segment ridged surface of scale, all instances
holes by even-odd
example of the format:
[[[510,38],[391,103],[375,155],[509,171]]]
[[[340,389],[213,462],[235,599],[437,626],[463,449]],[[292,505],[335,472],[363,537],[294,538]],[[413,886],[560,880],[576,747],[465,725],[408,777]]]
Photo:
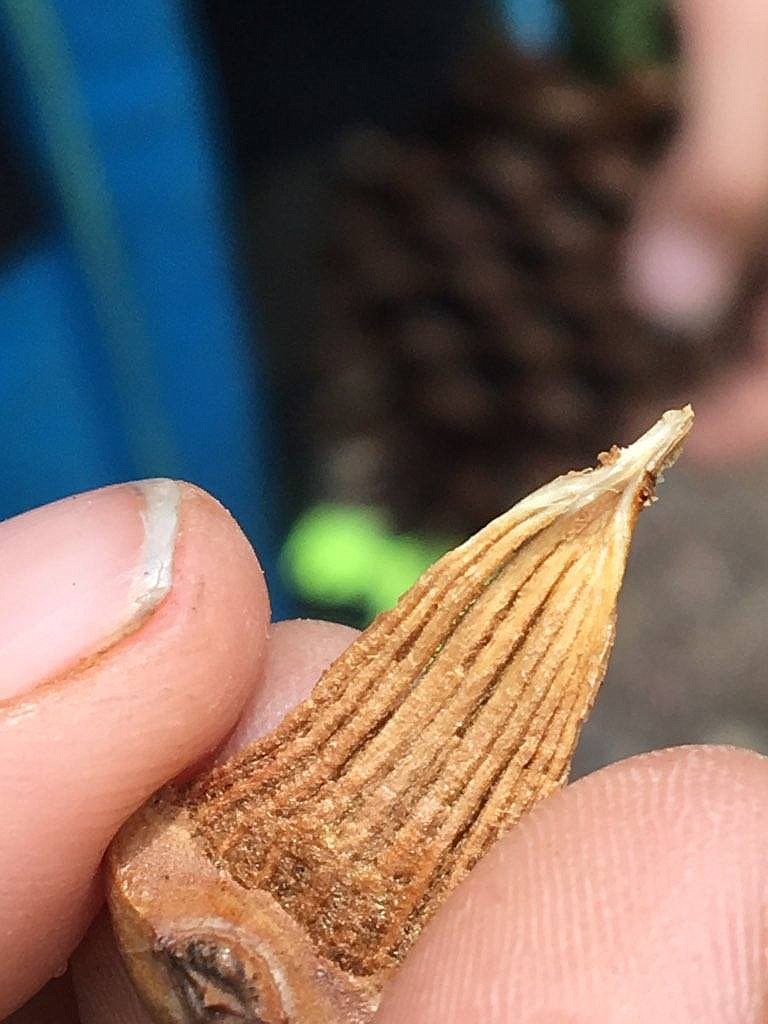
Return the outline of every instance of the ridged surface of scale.
[[[202,1024],[211,1020],[282,1024],[370,1024],[384,983],[439,906],[502,833],[566,779],[577,736],[602,680],[613,640],[616,603],[637,515],[653,499],[658,475],[675,458],[693,419],[688,408],[668,413],[631,447],[602,453],[598,469],[564,475],[534,493],[433,565],[390,611],[378,617],[326,671],[310,695],[275,731],[183,788],[168,787],[136,815],[116,840],[109,860],[110,900],[118,940],[140,991],[160,1024]]]
[[[642,476],[629,503],[626,489],[598,487],[595,475],[593,491],[582,501],[544,503],[525,514],[515,508],[434,566],[393,611],[383,614],[324,675],[311,696],[275,733],[193,788],[186,802],[198,838],[217,865],[245,887],[267,890],[304,926],[321,953],[354,974],[369,974],[397,963],[425,920],[505,828],[565,779],[579,730],[602,678],[613,637],[614,611],[634,519],[646,496]]]

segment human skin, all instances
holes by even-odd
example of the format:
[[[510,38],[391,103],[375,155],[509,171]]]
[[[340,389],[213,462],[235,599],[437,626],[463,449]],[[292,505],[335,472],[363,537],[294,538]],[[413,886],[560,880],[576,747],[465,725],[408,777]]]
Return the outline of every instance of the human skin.
[[[306,621],[268,628],[268,601],[259,566],[238,528],[215,501],[186,484],[181,489],[172,578],[142,604],[131,591],[141,527],[137,491],[118,487],[107,500],[39,513],[38,524],[0,523],[0,648],[4,652],[0,691],[0,1010],[3,1017],[45,986],[13,1019],[14,1024],[147,1024],[125,979],[103,915],[80,943],[101,902],[99,865],[104,849],[123,820],[163,783],[211,754],[237,724],[229,747],[267,730],[306,693],[324,666],[352,639],[349,629]],[[578,1024],[583,1021],[746,1024],[768,1020],[768,909],[763,852],[768,846],[768,761],[739,750],[688,748],[625,761],[583,780],[547,801],[498,845],[432,922],[385,995],[380,1022]],[[665,322],[693,325],[713,319],[727,303],[751,254],[765,248],[768,201],[768,4],[763,0],[678,0],[686,88],[684,126],[640,209],[627,245],[627,286],[639,306]],[[756,315],[754,354],[697,396],[698,425],[687,450],[711,464],[751,455],[768,444],[768,300]],[[45,985],[72,960],[69,975]]]
[[[140,531],[153,532],[143,493],[127,485],[39,510],[34,520],[0,523],[0,564],[13,569],[0,575],[0,613],[24,597],[11,634],[0,625],[0,644],[10,651],[19,627],[46,653],[42,658],[18,646],[7,676],[15,692],[0,709],[0,805],[5,810],[0,849],[0,1013],[6,1016],[70,962],[71,970],[10,1019],[15,1024],[149,1024],[125,977],[104,914],[86,931],[100,904],[99,861],[120,823],[157,787],[207,756],[221,757],[270,728],[309,690],[320,672],[355,636],[349,628],[304,620],[268,627],[267,597],[257,560],[232,519],[214,500],[188,485],[154,494],[161,535],[174,549],[170,573],[152,576],[162,592],[116,640],[113,626],[126,608],[138,552],[141,579],[147,564]],[[768,876],[764,869],[768,835],[768,760],[745,750],[693,747],[638,757],[601,771],[547,800],[497,845],[430,923],[386,993],[378,1019],[383,1024],[470,1022],[540,1024],[595,1022],[759,1024],[768,1013]],[[71,603],[65,631],[54,613],[63,601]],[[168,500],[177,509],[176,529],[168,532]]]
[[[639,208],[634,228],[627,241],[626,276],[628,293],[645,313],[666,324],[691,328],[708,324],[724,310],[736,291],[746,264],[757,255],[765,259],[768,234],[768,6],[764,0],[676,0],[673,4],[681,34],[684,113],[681,129]],[[688,454],[711,466],[757,454],[768,444],[768,294],[757,305],[752,330],[753,353],[694,396],[698,423],[687,447]]]

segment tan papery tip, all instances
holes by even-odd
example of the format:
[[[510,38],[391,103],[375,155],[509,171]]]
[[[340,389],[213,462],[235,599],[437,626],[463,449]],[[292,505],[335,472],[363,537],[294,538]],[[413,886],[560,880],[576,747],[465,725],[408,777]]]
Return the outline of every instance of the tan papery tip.
[[[693,426],[695,412],[689,403],[681,408],[667,411],[656,424],[625,450],[627,455],[631,457],[636,464],[645,463],[643,469],[657,476],[676,461],[680,454],[685,439]]]

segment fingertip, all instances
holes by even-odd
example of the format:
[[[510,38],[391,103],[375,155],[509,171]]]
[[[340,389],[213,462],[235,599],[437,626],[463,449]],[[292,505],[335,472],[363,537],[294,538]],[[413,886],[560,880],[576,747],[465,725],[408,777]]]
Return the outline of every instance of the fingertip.
[[[764,956],[768,907],[763,854],[768,836],[768,760],[752,753],[722,748],[685,748],[632,759],[594,774],[548,800],[503,838],[430,924],[385,994],[379,1024],[407,1020],[445,1024],[469,1020],[531,1024],[560,1020],[580,1022],[617,1019],[616,1008],[637,1023],[715,1024],[723,1020],[758,1021],[768,993]]]
[[[272,624],[269,630],[264,669],[259,685],[254,689],[234,731],[217,754],[217,761],[221,763],[246,744],[276,727],[289,710],[307,696],[322,672],[350,645],[357,635],[357,631],[347,626],[320,620],[300,620],[296,619]]]
[[[687,333],[694,343],[697,335],[712,329],[736,297],[755,241],[755,209],[748,217],[735,198],[729,202],[725,184],[716,182],[707,153],[701,151],[701,144],[683,134],[675,143],[654,174],[637,208],[624,245],[623,276],[624,291],[631,304],[648,320],[668,330]]]
[[[649,219],[635,230],[626,248],[625,271],[625,290],[633,306],[647,319],[668,330],[689,332],[693,336],[712,327],[734,298],[738,289],[743,263],[737,248],[721,234],[693,221],[663,214]]]
[[[32,568],[44,583],[46,561],[56,561],[57,551],[44,547],[52,507],[61,557],[55,583],[62,591],[44,595],[54,613],[69,598],[68,579],[78,581],[78,611],[85,619],[74,664],[68,655],[51,677],[22,679],[36,662],[19,663],[24,692],[0,708],[0,799],[5,819],[14,825],[0,837],[0,956],[0,1014],[9,1012],[63,966],[93,910],[94,880],[103,851],[122,821],[158,787],[219,743],[232,728],[257,675],[266,640],[268,605],[263,574],[250,545],[231,516],[210,495],[191,485],[164,481],[107,489],[42,510],[9,538],[13,550],[24,549],[14,579],[4,579],[12,587]],[[103,599],[112,600],[101,640],[85,628]],[[24,540],[30,530],[42,533],[42,547]],[[38,642],[45,643],[49,620],[44,617]],[[140,513],[144,539],[130,524]],[[70,632],[57,628],[55,636],[65,642]],[[113,513],[123,518],[114,537]],[[36,621],[37,608],[31,603],[27,615]],[[88,531],[80,529],[85,509]]]
[[[712,326],[734,299],[743,283],[744,273],[763,252],[768,205],[768,122],[765,117],[765,100],[768,93],[768,6],[761,0],[740,0],[728,5],[698,0],[677,0],[682,57],[676,70],[681,121],[669,150],[655,172],[640,207],[630,243],[627,264],[627,290],[642,312],[666,326],[693,332]]]
[[[191,483],[179,482],[182,509],[175,554],[179,568],[174,580],[177,587],[188,574],[193,580],[205,572],[206,589],[215,586],[217,593],[228,590],[234,583],[247,588],[249,600],[248,614],[258,625],[264,636],[269,620],[269,601],[264,574],[256,552],[229,510],[210,493]],[[190,560],[184,561],[188,551]],[[198,567],[197,560],[204,563]]]

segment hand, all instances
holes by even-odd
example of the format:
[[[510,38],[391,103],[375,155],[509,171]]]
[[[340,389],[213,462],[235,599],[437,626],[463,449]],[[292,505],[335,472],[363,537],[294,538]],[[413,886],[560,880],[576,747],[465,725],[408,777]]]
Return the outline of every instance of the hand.
[[[220,757],[274,726],[354,635],[344,627],[308,621],[267,627],[267,602],[259,567],[236,525],[214,501],[195,489],[158,484],[145,495],[128,485],[72,499],[0,525],[0,643],[6,650],[0,718],[0,922],[0,1014],[8,1013],[67,963],[99,902],[98,863],[118,825],[156,788],[210,752],[240,718]],[[763,866],[768,837],[768,760],[745,751],[690,747],[636,758],[592,775],[549,800],[505,837],[438,914],[385,994],[378,1024],[486,1022],[536,1024],[591,1022],[759,1024],[768,1006],[768,879]],[[147,1017],[129,987],[103,913],[72,957],[72,972],[12,1018],[17,1024],[147,1024]]]
[[[694,328],[715,318],[733,297],[748,259],[757,251],[765,254],[768,222],[768,5],[762,0],[677,0],[684,62],[685,115],[682,130],[658,174],[637,221],[629,246],[627,282],[637,305],[662,322]],[[750,455],[768,444],[768,294],[753,323],[754,352],[748,365],[740,365],[694,397],[697,414],[697,427],[687,451],[712,464]]]

